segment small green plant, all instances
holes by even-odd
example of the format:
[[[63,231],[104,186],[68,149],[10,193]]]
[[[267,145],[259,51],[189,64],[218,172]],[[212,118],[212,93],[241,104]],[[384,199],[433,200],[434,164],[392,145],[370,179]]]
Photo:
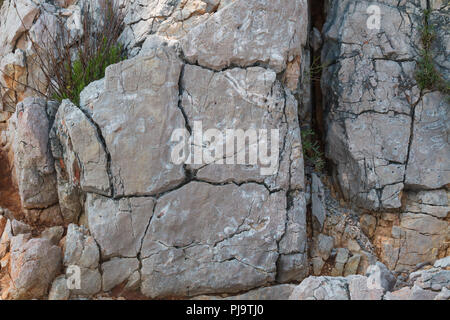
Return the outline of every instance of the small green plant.
[[[66,74],[67,78],[65,81],[67,84],[64,90],[59,90],[53,94],[52,98],[61,102],[64,99],[69,99],[78,106],[79,103],[80,93],[88,84],[105,76],[105,71],[107,66],[117,63],[125,59],[123,52],[123,48],[121,44],[116,44],[108,47],[106,44],[106,37],[103,41],[104,43],[96,53],[92,56],[88,56],[86,60],[78,58],[72,62],[72,67],[67,62],[65,66],[67,70]],[[82,52],[78,52],[78,57],[82,56]]]
[[[311,128],[306,130],[302,130],[301,134],[302,140],[302,144],[304,157],[307,162],[314,167],[316,171],[321,172],[325,165],[324,155],[316,138],[316,134]]]
[[[74,36],[62,18],[57,18],[56,22],[43,20],[43,28],[41,40],[37,41],[29,32],[25,33],[31,44],[34,53],[26,57],[31,64],[37,66],[42,76],[28,83],[21,83],[14,79],[10,79],[32,90],[37,94],[47,98],[61,101],[66,98],[78,105],[81,91],[90,83],[104,77],[106,67],[126,59],[125,51],[118,40],[124,28],[124,21],[128,0],[99,0],[96,9],[87,3],[82,8],[82,35]],[[52,32],[51,23],[56,23],[58,32]],[[16,7],[16,11],[24,29],[27,29],[19,13]]]
[[[423,16],[423,25],[421,29],[421,35],[422,49],[420,52],[420,57],[417,63],[416,80],[420,89],[422,90],[438,90],[446,94],[450,94],[450,83],[446,81],[436,68],[434,64],[432,50],[432,45],[436,38],[436,31],[434,26],[429,22],[430,18],[431,10],[425,10]]]
[[[319,56],[314,56],[311,64],[309,70],[304,71],[305,78],[308,79],[313,82],[320,82],[322,72],[329,64],[325,63],[321,64],[321,57]]]

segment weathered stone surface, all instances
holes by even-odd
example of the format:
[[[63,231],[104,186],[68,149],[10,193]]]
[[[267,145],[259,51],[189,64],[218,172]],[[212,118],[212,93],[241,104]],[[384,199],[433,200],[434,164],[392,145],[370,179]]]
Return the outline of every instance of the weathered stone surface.
[[[372,237],[375,231],[377,222],[377,219],[373,216],[369,214],[364,214],[361,218],[360,220],[361,228],[367,235],[367,236]]]
[[[384,264],[378,262],[374,265],[372,265],[367,269],[366,274],[368,278],[367,282],[370,289],[374,289],[383,290],[382,292],[391,291],[395,285],[396,279],[390,271]]]
[[[195,300],[287,300],[296,286],[291,284],[283,284],[274,286],[259,288],[240,295],[226,297],[224,298],[216,296],[199,296],[192,299]]]
[[[405,239],[401,249],[400,249],[397,267],[398,268],[406,267],[416,265],[422,262],[431,262],[436,259],[441,246],[445,246],[446,240],[448,236],[449,223],[424,214],[410,213],[403,214],[401,219],[400,228],[404,230],[400,235],[401,239]]]
[[[56,189],[56,174],[54,166],[54,161],[50,151],[49,136],[49,122],[46,111],[47,105],[45,100],[38,98],[28,98],[17,106],[16,111],[11,119],[9,124],[11,133],[13,137],[14,164],[16,177],[22,204],[26,209],[42,208],[46,208],[58,202],[58,197]]]
[[[449,210],[448,201],[448,191],[444,190],[433,190],[431,191],[407,192],[406,197],[405,212],[398,214],[383,214],[378,221],[374,237],[374,244],[379,250],[381,259],[389,269],[399,271],[413,271],[416,265],[427,262],[432,263],[437,259],[448,254],[449,225],[447,218]]]
[[[447,256],[447,257],[440,259],[436,261],[435,260],[434,267],[439,268],[445,268],[450,267],[450,256]]]
[[[448,193],[444,188],[439,190],[435,190],[412,192],[408,192],[408,200],[406,204],[406,210],[410,212],[427,214],[437,218],[447,218],[449,214],[450,210],[449,202]]]
[[[82,226],[78,226],[74,224],[70,224],[67,230],[67,234],[65,239],[64,258],[64,264],[66,267],[72,265],[76,265],[80,267],[87,268],[96,268],[99,264],[99,259],[100,257],[99,250],[94,238],[88,234],[88,231]]]
[[[60,248],[51,244],[49,240],[36,238],[30,239],[29,235],[22,234],[11,238],[11,266],[10,273],[12,283],[9,290],[9,298],[14,299],[24,299],[39,298],[46,294],[49,286],[59,270],[61,266],[61,252]]]
[[[79,288],[74,288],[70,290],[71,294],[75,295],[79,295],[83,297],[87,297],[91,296],[100,292],[102,288],[102,278],[101,274],[98,269],[80,268],[80,284]]]
[[[434,292],[426,290],[414,285],[412,288],[406,287],[399,290],[393,292],[389,292],[384,296],[384,300],[434,300],[438,294],[437,292]]]
[[[101,267],[102,273],[102,287],[103,291],[108,291],[112,289],[116,286],[124,282],[128,282],[128,280],[139,268],[139,263],[138,259],[134,258],[114,258],[106,262],[102,263]]]
[[[11,222],[11,226],[12,234],[16,236],[20,234],[24,234],[31,233],[32,229],[30,226],[20,221],[13,219]]]
[[[346,278],[340,277],[309,277],[303,280],[301,284],[296,287],[290,296],[288,300],[350,300],[348,289],[348,286]]]
[[[102,258],[105,259],[112,257],[136,257],[140,250],[145,231],[153,214],[154,203],[154,199],[145,197],[141,198],[124,198],[119,200],[115,200],[95,194],[88,193],[86,198],[85,209],[87,215],[90,232],[100,247]]]
[[[58,180],[64,180],[73,185],[78,186],[85,192],[94,192],[105,195],[111,195],[110,184],[107,168],[107,156],[95,126],[80,109],[68,100],[64,100],[60,106],[56,115],[54,128],[60,148],[62,149],[58,150],[58,146],[53,147],[55,158],[61,159],[59,163]]]
[[[4,107],[0,110],[11,112],[14,112],[17,102],[23,99],[24,92],[26,88],[28,72],[27,73],[26,57],[24,52],[17,48],[15,51],[7,54],[2,58],[0,53],[0,70],[1,74],[0,79],[0,92],[1,96],[0,103]]]
[[[68,300],[70,296],[70,291],[67,286],[67,280],[64,275],[61,275],[56,278],[53,282],[50,291],[49,290],[48,300]]]
[[[41,234],[41,238],[43,238],[48,239],[53,245],[57,245],[60,243],[59,242],[63,236],[64,232],[64,228],[61,226],[55,226],[57,227],[46,228]]]
[[[436,266],[431,269],[428,265],[422,269],[412,273],[409,276],[408,286],[392,292],[387,292],[383,299],[388,300],[448,300],[450,297],[449,293],[450,283],[450,270],[446,270],[445,261],[449,259],[447,257],[435,262]]]
[[[317,250],[315,250],[316,254],[322,258],[323,260],[327,260],[329,258],[331,251],[333,248],[333,238],[322,234],[319,234],[317,244]]]
[[[197,63],[202,66],[218,70],[234,65],[243,66],[249,66],[256,63],[266,64],[272,69],[279,72],[286,68],[287,62],[293,60],[294,57],[301,55],[301,48],[306,44],[308,20],[307,11],[307,2],[303,0],[273,0],[269,1],[253,0],[246,1],[236,1],[228,5],[204,22],[192,29],[180,42],[186,59],[192,63]]]
[[[0,259],[1,259],[8,253],[10,246],[10,241],[13,236],[11,224],[11,220],[8,219],[4,227],[3,232],[0,239]]]
[[[360,254],[356,254],[351,257],[350,257],[345,265],[344,271],[343,274],[345,276],[354,275],[358,273],[358,269],[360,264],[361,259],[361,255]]]
[[[383,289],[371,287],[370,284],[370,280],[366,277],[359,275],[355,275],[347,277],[348,281],[348,285],[350,296],[350,300],[381,300],[384,293]]]
[[[17,40],[33,23],[36,16],[39,12],[38,6],[34,1],[28,0],[19,0],[14,2],[14,6],[12,1],[5,1],[5,3],[2,7],[0,18],[0,56],[2,56],[13,48],[14,44]]]
[[[443,288],[439,294],[433,299],[436,300],[450,300],[450,290],[446,289],[448,288]]]
[[[99,292],[102,287],[102,277],[99,268],[100,253],[95,239],[89,235],[88,230],[82,226],[78,226],[74,224],[70,224],[68,227],[67,234],[65,239],[64,254],[64,265],[66,268],[66,281],[70,283],[70,287],[67,288],[70,294],[86,296],[90,296]]]
[[[414,284],[419,287],[426,290],[440,291],[444,288],[450,289],[450,270],[446,270],[441,268],[433,268],[431,269],[423,270],[412,273],[409,278],[412,281],[414,281]]]
[[[191,129],[196,130],[196,123],[201,122],[202,130],[215,129],[223,133],[230,129],[241,130],[246,132],[252,130],[257,134],[242,150],[228,147],[234,136],[222,134],[222,140],[217,142],[203,141],[204,147],[200,149],[203,156],[203,163],[194,157],[189,165],[195,171],[196,177],[202,180],[218,183],[233,181],[239,183],[250,181],[264,182],[272,189],[304,189],[303,158],[301,154],[301,141],[298,121],[296,116],[297,110],[295,98],[287,91],[285,92],[276,78],[276,74],[272,71],[258,67],[253,67],[245,69],[234,68],[223,72],[214,72],[197,66],[185,65],[182,83],[183,92],[181,103]],[[276,150],[284,148],[275,159],[269,163],[262,163],[261,156],[262,141],[273,141],[272,130],[278,130],[279,143]],[[261,135],[260,129],[267,130],[267,135]],[[197,145],[202,142],[193,141],[192,144]],[[213,149],[221,150],[216,154]],[[239,160],[243,156],[245,161]],[[259,158],[253,160],[251,156]]]
[[[111,161],[110,167],[114,192],[114,196],[152,195],[160,193],[174,187],[185,179],[183,165],[175,165],[171,162],[170,153],[172,145],[170,139],[173,129],[184,128],[185,122],[181,111],[178,107],[178,85],[182,64],[171,50],[164,48],[159,48],[148,52],[142,57],[137,57],[108,67],[106,71],[105,88],[96,101],[91,104],[85,109],[99,129],[104,139],[107,151],[110,155]]]
[[[425,189],[436,189],[444,186],[450,183],[450,164],[448,160],[450,157],[450,144],[448,143],[450,132],[450,105],[444,95],[438,92],[434,92],[425,95],[415,108],[414,121],[414,128],[406,172],[405,184],[410,187]]]
[[[333,161],[339,182],[346,198],[364,208],[374,210],[400,208],[404,181],[410,179],[405,169],[412,159],[409,153],[409,145],[411,138],[412,127],[418,119],[413,115],[414,105],[420,98],[420,93],[415,84],[414,74],[415,64],[413,60],[419,50],[420,44],[420,36],[421,10],[425,9],[417,1],[397,6],[391,0],[377,3],[382,13],[382,19],[391,23],[382,23],[381,28],[372,30],[367,27],[367,9],[372,4],[368,1],[335,1],[330,3],[329,13],[324,29],[325,43],[322,55],[322,63],[336,62],[326,68],[322,76],[327,110],[327,156]],[[430,158],[428,164],[422,170],[440,161],[438,154]],[[414,139],[425,139],[416,135]],[[419,175],[420,170],[411,176]]]
[[[342,276],[344,271],[345,264],[346,264],[349,257],[349,250],[346,248],[338,248],[335,260],[335,265],[331,273],[332,276]]]
[[[163,196],[157,203],[154,215],[144,240],[141,254],[142,260],[142,292],[149,297],[186,296],[218,292],[231,293],[250,289],[275,280],[277,259],[279,255],[277,251],[277,243],[285,232],[286,198],[279,192],[270,194],[264,187],[253,183],[245,184],[239,187],[233,184],[218,186],[200,182],[191,182],[182,188]]]
[[[323,227],[326,216],[325,206],[324,201],[324,194],[323,185],[320,179],[317,175],[313,173],[312,176],[311,196],[312,206],[312,213],[314,221],[313,220],[314,228],[319,232],[321,232]]]

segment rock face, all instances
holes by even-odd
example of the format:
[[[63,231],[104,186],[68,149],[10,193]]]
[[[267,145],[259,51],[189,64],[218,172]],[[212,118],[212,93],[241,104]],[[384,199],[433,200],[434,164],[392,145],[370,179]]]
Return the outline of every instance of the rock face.
[[[99,262],[100,256],[99,249],[93,237],[89,235],[85,228],[70,224],[68,230],[65,242],[64,259],[64,265],[66,268],[66,282],[65,287],[63,282],[58,277],[52,285],[55,296],[59,292],[64,293],[68,288],[70,293],[77,295],[92,295],[98,293],[101,289],[102,281],[102,277],[99,270]]]
[[[153,198],[127,198],[116,200],[93,194],[88,194],[85,205],[85,209],[87,216],[89,227],[101,250],[102,257],[106,258],[119,256],[124,257],[136,257],[140,251],[143,238],[150,220],[152,217],[155,204]]]
[[[224,291],[237,292],[256,287],[275,280],[277,259],[279,255],[277,245],[285,231],[286,207],[286,197],[281,193],[270,194],[263,186],[254,184],[214,186],[206,183],[192,182],[178,190],[160,198],[155,208],[155,213],[143,242],[142,292],[146,295],[152,297],[175,295],[183,296]],[[209,283],[205,287],[205,276]]]
[[[246,69],[235,68],[224,72],[215,72],[196,66],[184,65],[172,48],[167,47],[151,48],[137,57],[107,69],[104,87],[86,89],[99,94],[83,93],[82,112],[66,102],[59,109],[55,122],[57,142],[67,151],[70,146],[75,152],[84,152],[83,156],[63,157],[61,167],[70,168],[72,159],[80,161],[80,178],[87,172],[86,164],[99,166],[100,172],[110,171],[113,184],[113,198],[98,188],[87,189],[80,183],[81,190],[87,193],[84,208],[91,233],[99,245],[103,259],[113,259],[102,264],[104,290],[108,290],[131,277],[138,269],[137,256],[141,259],[141,292],[148,297],[188,296],[221,292],[234,293],[277,281],[287,281],[304,277],[308,271],[306,256],[306,216],[303,189],[303,162],[295,99],[276,79],[276,74],[269,69],[254,67]],[[278,129],[284,148],[270,175],[265,174],[261,162],[254,165],[218,165],[219,157],[213,158],[209,165],[170,164],[173,146],[170,139],[174,129],[193,129],[200,120],[205,129],[214,128],[218,130],[248,128]],[[80,130],[73,134],[76,138],[69,144],[71,120],[89,117],[99,131]],[[98,141],[97,133],[104,137],[106,150],[110,157],[110,164],[96,161],[100,147],[88,145],[90,141]],[[113,114],[110,109],[112,104],[119,107]],[[96,150],[89,159],[87,150]],[[232,160],[234,153],[224,155]],[[145,143],[149,148],[137,148]],[[238,122],[235,117],[236,112],[240,113]],[[129,166],[130,156],[135,163]],[[254,143],[261,144],[262,137]],[[292,195],[292,205],[287,203]]]
[[[414,110],[414,119],[413,130],[408,163],[405,175],[405,184],[416,189],[437,189],[442,187],[449,183],[450,179],[450,165],[448,160],[450,155],[450,148],[448,142],[448,138],[450,130],[450,111],[448,102],[442,94],[438,92],[425,94]]]
[[[61,32],[60,20],[75,42],[85,31],[80,20],[88,4],[98,15],[102,1],[68,0],[5,0],[0,10],[0,204],[0,250],[0,294],[2,299],[46,298],[56,300],[114,297],[218,299],[368,300],[395,299],[449,299],[449,204],[450,166],[448,89],[426,88],[417,78],[423,48],[423,23],[435,26],[436,35],[429,47],[433,62],[443,81],[449,81],[448,44],[448,4],[441,1],[406,1],[206,0],[143,0],[126,2],[124,28],[119,40],[126,50],[129,59],[107,67],[104,78],[88,84],[81,93],[78,106],[69,100],[57,102],[35,97],[33,87],[46,92],[50,82],[42,74],[32,41],[52,49],[53,37]],[[369,28],[371,4],[380,8],[382,22],[379,27]],[[323,146],[325,169],[317,169]],[[312,138],[309,130],[318,131]]]
[[[408,283],[401,288],[394,288],[396,280],[383,264],[379,263],[375,265],[369,266],[367,276],[355,275],[345,277],[309,277],[305,280],[293,290],[289,298],[291,300],[403,300],[446,300],[450,299],[449,289],[450,283],[449,259],[447,258],[436,261],[434,268],[423,269],[410,274]]]
[[[250,0],[248,1],[237,1],[225,7],[210,18],[189,31],[181,41],[181,45],[185,56],[189,62],[194,63],[217,70],[223,69],[232,65],[247,66],[256,63],[265,64],[278,73],[286,68],[286,63],[301,55],[301,49],[306,43],[306,33],[296,32],[306,29],[308,21],[307,16],[307,2],[303,0],[274,0],[268,1]],[[216,54],[210,54],[213,49]],[[292,18],[286,20],[287,16]]]
[[[325,69],[323,79],[334,79],[323,83],[327,108],[327,156],[333,161],[339,182],[346,198],[366,209],[375,210],[401,208],[402,190],[411,188],[436,189],[444,186],[450,182],[447,159],[450,152],[447,140],[448,132],[448,101],[438,92],[426,94],[421,93],[415,81],[415,60],[420,51],[420,33],[423,12],[427,7],[421,7],[420,1],[410,1],[399,6],[390,6],[391,0],[378,4],[384,18],[392,22],[377,30],[369,30],[366,25],[368,2],[339,1],[331,3],[324,31],[325,45],[322,55],[323,63],[334,63]],[[445,15],[445,11],[435,11],[436,16]]]
[[[184,120],[182,112],[178,107],[178,86],[182,63],[161,48],[143,57],[134,58],[108,68],[105,83],[105,91],[101,93],[92,110],[87,110],[93,120],[99,127],[111,159],[111,172],[113,179],[114,196],[126,196],[153,195],[169,190],[184,180],[184,170],[182,165],[173,165],[170,161],[171,135],[174,129],[184,127]],[[111,113],[111,105],[115,106],[116,110]],[[131,158],[135,165],[129,166]],[[136,170],[136,168],[145,168],[145,170]]]
[[[49,240],[45,239],[30,239],[30,234],[21,234],[11,239],[11,252],[10,273],[12,284],[6,298],[15,299],[22,299],[39,298],[45,295],[51,282],[59,270],[61,263],[61,252],[60,248],[51,244]]]
[[[50,151],[49,136],[50,125],[47,114],[47,105],[45,99],[29,98],[18,105],[13,117],[10,121],[10,127],[14,130],[13,147],[15,163],[14,164],[19,191],[23,206],[28,209],[41,208],[45,208],[57,202],[58,198],[56,190],[56,173],[54,167],[53,158]]]
[[[390,269],[400,271],[411,271],[417,265],[424,262],[431,263],[437,259],[448,255],[448,245],[449,229],[448,216],[449,210],[448,191],[444,190],[409,192],[407,195],[405,212],[398,214],[384,214],[380,215],[374,237],[374,245],[379,249],[385,263]]]
[[[300,280],[308,274],[303,164],[296,98],[277,78],[277,73],[285,69],[292,56],[299,56],[304,43],[307,18],[305,1],[285,2],[286,9],[268,2],[263,19],[249,14],[247,25],[242,25],[242,34],[219,41],[226,67],[239,62],[237,67],[221,71],[220,65],[211,70],[207,60],[216,56],[216,48],[201,49],[200,66],[190,64],[184,39],[178,44],[157,36],[149,37],[136,57],[107,68],[105,79],[88,86],[81,95],[80,110],[66,100],[59,108],[53,129],[53,152],[57,162],[59,198],[64,217],[76,216],[83,211],[91,234],[100,248],[103,290],[107,291],[122,283],[129,287],[137,287],[147,298],[185,297],[203,294],[240,292],[273,283]],[[255,129],[256,135],[244,149],[228,150],[227,138],[214,146],[225,148],[225,153],[213,153],[207,143],[195,137],[198,122],[204,130],[215,129],[217,133],[232,129],[246,131]],[[171,138],[176,128],[195,135],[186,145],[194,150],[192,161],[174,163],[173,156],[177,143]],[[217,12],[217,18],[230,27],[234,22],[225,17],[263,4],[253,1],[230,4]],[[272,158],[253,163],[237,162],[236,152],[248,154],[270,144],[273,151]],[[266,34],[268,29],[274,38],[264,38],[258,49],[244,57],[245,52],[233,50],[255,40],[253,33]],[[296,16],[297,21],[289,21],[279,31],[270,16]],[[201,31],[211,28],[206,24],[185,36],[195,42],[206,37]],[[72,237],[66,236],[66,249],[78,246]],[[261,50],[274,40],[273,47],[281,52]],[[267,63],[267,67],[251,67],[256,62]],[[199,148],[202,159],[195,158],[195,148]],[[55,292],[62,292],[59,282],[54,284]],[[279,143],[270,134],[276,130]],[[259,133],[259,129],[265,129],[269,136]],[[87,196],[84,202],[80,193]],[[84,203],[82,211],[78,206]]]
[[[383,292],[383,290],[370,288],[366,277],[359,275],[353,275],[345,278],[343,277],[310,277],[304,280],[300,285],[295,288],[289,298],[289,300],[381,300]]]

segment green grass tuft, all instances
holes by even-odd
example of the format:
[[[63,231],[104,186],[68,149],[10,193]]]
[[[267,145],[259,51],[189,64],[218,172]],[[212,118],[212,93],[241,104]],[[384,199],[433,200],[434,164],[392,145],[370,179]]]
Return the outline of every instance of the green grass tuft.
[[[420,89],[422,90],[437,90],[446,94],[450,94],[450,83],[446,81],[436,68],[433,60],[433,56],[431,47],[436,38],[436,31],[434,26],[429,22],[430,18],[431,10],[425,10],[423,16],[423,25],[421,29],[421,40],[423,48],[420,53],[420,57],[417,63],[416,80]]]
[[[92,82],[101,79],[105,76],[105,71],[108,66],[122,61],[126,58],[123,53],[124,51],[122,45],[118,44],[110,46],[107,46],[105,38],[101,48],[94,56],[89,56],[87,60],[79,58],[73,61],[71,67],[67,62],[65,67],[67,70],[67,85],[65,89],[53,94],[52,98],[61,102],[63,99],[69,99],[78,106],[79,104],[80,94],[84,88]],[[79,51],[79,57],[83,54]]]
[[[316,138],[316,133],[310,129],[302,130],[301,134],[303,151],[304,158],[308,163],[314,167],[316,171],[321,172],[325,165],[324,155]]]

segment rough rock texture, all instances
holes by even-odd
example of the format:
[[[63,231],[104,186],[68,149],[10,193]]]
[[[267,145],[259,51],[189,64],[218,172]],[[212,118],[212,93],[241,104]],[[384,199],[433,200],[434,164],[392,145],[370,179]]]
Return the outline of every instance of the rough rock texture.
[[[30,239],[30,234],[21,234],[11,239],[11,253],[9,271],[11,282],[9,291],[3,292],[3,298],[14,299],[22,299],[39,298],[45,295],[51,282],[59,270],[61,265],[61,249],[51,244],[49,240],[45,239]]]
[[[88,232],[84,227],[80,227],[74,224],[70,224],[66,235],[64,253],[64,265],[66,268],[66,288],[59,278],[56,279],[52,286],[54,289],[53,291],[56,297],[62,294],[65,298],[65,294],[66,289],[70,289],[69,292],[75,295],[92,295],[98,293],[102,287],[102,277],[99,268],[100,252],[94,238],[88,234]],[[76,274],[79,270],[79,279],[74,278],[73,284],[72,288],[67,288],[67,280],[70,280],[71,276]],[[79,280],[78,286],[75,281]]]
[[[10,121],[10,129],[13,130],[13,138],[14,164],[19,191],[23,206],[28,209],[41,208],[45,208],[57,202],[58,198],[56,190],[56,173],[54,167],[53,158],[50,151],[49,136],[50,125],[47,114],[47,105],[45,99],[31,98],[27,98],[25,101],[17,105],[16,111]]]
[[[428,267],[410,274],[408,279],[409,285],[393,292],[388,292],[383,299],[390,300],[450,300],[450,260],[448,255],[447,257],[436,261],[433,267]]]
[[[152,217],[155,204],[153,198],[124,198],[119,200],[115,200],[94,194],[88,194],[87,197],[85,207],[89,228],[93,236],[100,247],[103,258],[118,257],[136,257],[140,251],[143,238],[150,220]]]
[[[402,288],[393,289],[396,279],[387,269],[384,265],[380,263],[370,266],[367,276],[357,275],[352,275],[345,277],[309,277],[294,289],[289,298],[291,300],[403,300],[446,300],[450,299],[449,289],[450,283],[450,271],[447,257],[446,259],[438,260],[432,268],[426,268],[410,274],[408,283],[402,285]]]
[[[55,125],[52,130],[51,136],[52,146],[52,153],[56,160],[56,168],[57,174],[59,203],[65,223],[76,222],[81,212],[81,192],[97,192],[101,194],[110,195],[111,191],[109,176],[107,170],[107,156],[102,143],[99,139],[96,128],[83,113],[83,112],[68,100],[64,100],[58,109],[55,119]]]
[[[81,94],[81,110],[67,102],[62,102],[55,120],[53,153],[57,160],[60,206],[64,208],[63,192],[71,199],[79,199],[79,194],[86,194],[83,210],[75,209],[71,212],[84,212],[79,221],[85,221],[101,252],[103,290],[107,291],[121,284],[129,287],[136,277],[142,294],[153,298],[239,292],[278,282],[299,281],[308,274],[303,167],[296,98],[277,78],[276,73],[285,68],[290,58],[306,40],[295,39],[297,46],[280,46],[284,54],[271,56],[266,51],[258,49],[258,58],[243,60],[231,49],[220,50],[233,61],[242,60],[241,66],[223,71],[213,71],[203,66],[195,66],[184,61],[183,44],[169,43],[161,35],[147,38],[138,56],[107,68],[105,79],[91,84]],[[216,157],[208,164],[174,164],[171,157],[175,143],[170,140],[174,129],[194,130],[199,120],[206,129],[279,129],[280,149],[276,162],[271,168],[268,163],[219,165],[220,158]],[[303,1],[295,1],[293,5],[302,13],[302,23],[294,27],[290,21],[285,26],[294,37],[304,37],[294,28],[306,28],[306,7],[302,8]],[[251,29],[275,31],[276,27],[270,19],[251,24]],[[253,41],[252,34],[246,31],[245,35],[223,44],[233,48],[242,40]],[[93,171],[103,176],[105,171],[111,183],[111,192],[99,186],[109,186],[103,178],[85,175]],[[270,4],[270,14],[292,14],[286,10],[280,11]],[[266,68],[250,66],[257,60],[270,62]],[[250,149],[264,142],[265,137],[259,136]],[[216,51],[211,47],[209,53],[202,51],[203,56],[214,56]],[[234,12],[241,7],[231,4],[225,8]],[[232,152],[224,155],[226,160],[235,157]],[[78,167],[78,184],[73,185],[77,177],[74,162]],[[277,34],[279,42],[287,40]],[[204,146],[201,151],[204,155],[208,149]],[[199,34],[191,39],[204,37]],[[93,182],[88,186],[87,177]]]
[[[286,68],[287,61],[291,61],[301,54],[301,49],[306,43],[307,33],[300,32],[306,29],[308,21],[307,16],[307,0],[270,0],[264,1],[254,0],[236,1],[222,9],[206,21],[191,29],[181,41],[181,45],[185,56],[189,62],[194,63],[217,70],[223,69],[232,65],[243,66],[259,63],[267,65],[276,72],[280,72]],[[216,54],[210,54],[213,49]]]
[[[214,186],[206,183],[192,182],[182,188],[159,199],[154,215],[143,243],[142,293],[152,297],[175,295],[183,296],[224,291],[237,292],[264,284],[275,280],[278,254],[277,245],[284,233],[286,214],[286,198],[280,193],[271,194],[262,186],[247,183],[240,187],[234,185]]]
[[[105,87],[92,108],[85,111],[99,128],[105,142],[105,146],[111,160],[110,169],[112,180],[114,196],[154,195],[169,190],[184,180],[184,167],[170,162],[171,135],[174,129],[184,127],[184,120],[182,112],[178,107],[178,85],[182,64],[173,54],[160,48],[142,57],[137,57],[109,67],[106,72]],[[135,163],[130,167],[130,158]],[[89,134],[84,141],[89,142]],[[138,167],[146,170],[136,170]],[[111,112],[112,104],[115,109]],[[161,127],[161,123],[167,124]]]
[[[217,296],[199,296],[192,299],[195,300],[287,300],[296,286],[292,284],[282,284],[280,285],[270,286],[252,290],[246,293],[234,296],[223,297]]]
[[[66,99],[60,104],[36,97],[32,87],[45,92],[48,86],[30,39],[50,49],[61,30],[58,19],[67,27],[74,44],[85,32],[80,18],[89,3],[98,15],[100,0],[4,0],[0,12],[0,207],[0,250],[0,293],[2,299],[43,298],[54,300],[119,298],[270,299],[334,299],[357,300],[404,299],[449,299],[449,184],[449,93],[419,88],[416,75],[423,46],[421,39],[422,24],[434,24],[437,35],[429,48],[437,71],[448,81],[448,1],[410,1],[202,0],[133,0],[126,2],[124,28],[119,40],[124,45],[129,59],[108,67],[104,78],[89,84],[81,93],[79,106]],[[368,5],[378,5],[383,19],[379,29],[367,28]],[[314,148],[325,151],[325,168],[319,171],[309,148],[318,140]],[[230,128],[244,134],[249,145],[239,145],[239,137],[227,134]],[[316,130],[315,136],[301,146],[303,129]],[[181,141],[173,137],[182,130]],[[263,155],[263,147],[273,150]],[[431,10],[426,20],[425,9]]]
[[[310,277],[304,280],[300,285],[295,288],[289,298],[289,300],[381,300],[383,292],[381,289],[369,288],[367,277],[359,275],[352,275],[347,277]]]
[[[361,207],[372,210],[401,208],[402,190],[412,188],[435,189],[445,186],[450,180],[447,158],[450,152],[448,141],[448,101],[439,92],[421,93],[414,79],[416,60],[420,51],[420,33],[425,5],[419,1],[398,2],[394,1],[380,1],[379,6],[383,15],[391,23],[383,23],[380,30],[371,30],[366,27],[368,1],[335,1],[330,4],[329,13],[324,29],[325,43],[321,60],[326,66],[322,79],[326,99],[327,145],[327,156],[334,164],[338,180],[345,197]],[[433,11],[437,16],[446,15],[444,11]]]
[[[382,214],[378,217],[376,230],[373,238],[373,242],[382,260],[391,270],[402,271],[412,271],[416,265],[426,262],[430,263],[449,254],[449,223],[448,219],[449,209],[449,200],[448,191],[442,190],[411,192],[407,194],[405,211],[401,213],[388,213]]]

